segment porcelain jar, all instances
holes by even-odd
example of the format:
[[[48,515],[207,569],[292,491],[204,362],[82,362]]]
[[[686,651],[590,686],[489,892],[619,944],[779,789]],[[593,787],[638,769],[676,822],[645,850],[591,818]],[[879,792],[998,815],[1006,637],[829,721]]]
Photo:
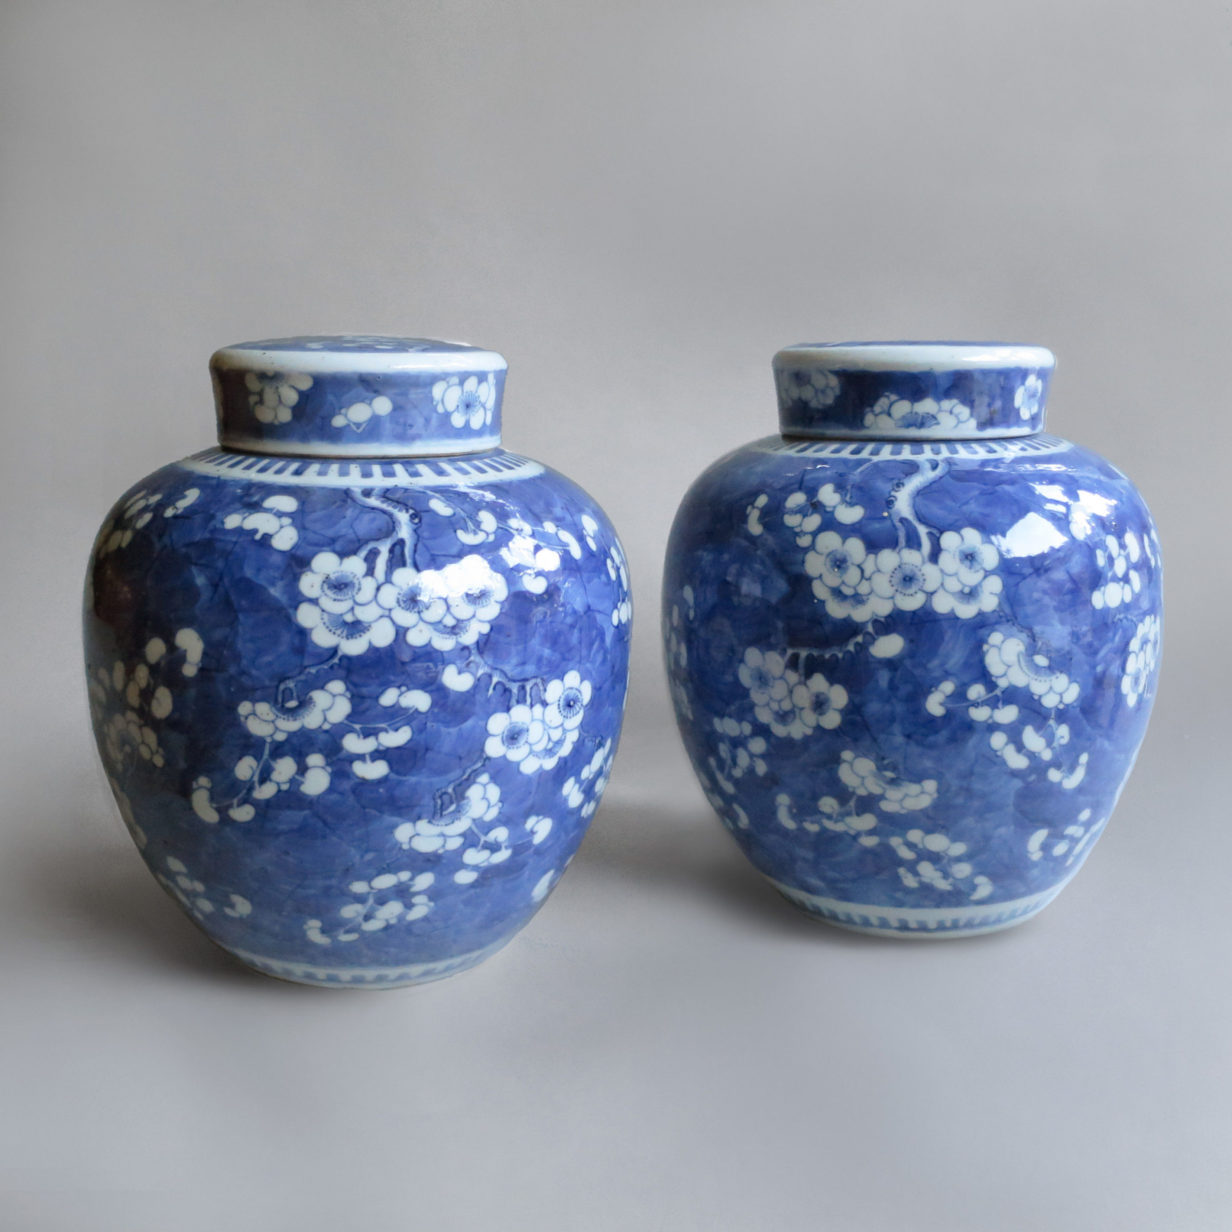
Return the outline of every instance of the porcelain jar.
[[[1155,691],[1162,628],[1159,543],[1149,513],[1129,479],[1097,455],[1042,430],[1054,357],[1043,348],[1005,345],[896,343],[791,346],[773,360],[782,430],[716,461],[686,494],[671,533],[662,599],[666,656],[679,728],[706,796],[754,866],[797,906],[831,923],[866,932],[912,936],[964,935],[1004,928],[1038,913],[1075,874],[1110,816],[1143,738]]]
[[[152,873],[207,935],[246,964],[271,975],[317,985],[387,986],[427,981],[470,967],[507,942],[537,911],[571,858],[605,789],[619,737],[627,677],[631,609],[625,557],[605,514],[577,485],[541,464],[501,449],[500,418],[506,363],[496,353],[456,343],[349,335],[240,343],[212,356],[220,445],[164,467],[121,496],[96,539],[84,598],[86,662],[96,743],[121,812]]]

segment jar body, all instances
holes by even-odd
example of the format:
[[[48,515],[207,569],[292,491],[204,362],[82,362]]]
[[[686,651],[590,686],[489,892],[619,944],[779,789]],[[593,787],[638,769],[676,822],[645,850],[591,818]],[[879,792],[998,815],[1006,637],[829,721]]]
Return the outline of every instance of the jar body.
[[[1096,455],[1051,435],[1010,439],[914,441],[768,438],[734,452],[704,473],[683,500],[669,543],[662,604],[666,654],[678,724],[705,794],[753,864],[797,905],[836,924],[864,931],[905,935],[960,935],[1006,927],[1040,911],[1080,866],[1112,811],[1145,732],[1158,670],[1161,604],[1159,545],[1147,508],[1127,478]]]
[[[387,986],[432,980],[474,964],[508,941],[539,907],[577,847],[606,784],[620,729],[627,676],[630,608],[623,554],[612,527],[594,502],[570,481],[535,462],[498,449],[463,456],[393,460],[268,457],[214,449],[161,469],[122,497],[100,532],[90,563],[85,605],[85,646],[94,730],[106,772],[127,825],[154,875],[212,939],[260,971],[309,984]]]

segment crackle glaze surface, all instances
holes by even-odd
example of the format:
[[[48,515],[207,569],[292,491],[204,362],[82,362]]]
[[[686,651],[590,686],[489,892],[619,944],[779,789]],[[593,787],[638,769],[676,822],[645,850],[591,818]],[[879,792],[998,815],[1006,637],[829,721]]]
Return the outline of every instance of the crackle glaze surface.
[[[431,980],[472,965],[506,942],[540,906],[575,851],[608,780],[622,719],[631,616],[624,553],[604,514],[570,481],[537,463],[497,449],[447,457],[330,460],[210,450],[161,469],[123,495],[99,533],[86,582],[85,637],[92,715],[101,756],[124,819],[153,873],[211,938],[257,969],[307,983],[378,986]]]
[[[668,548],[663,615],[668,670],[679,725],[706,796],[755,866],[797,905],[839,924],[867,931],[941,935],[1002,928],[1041,909],[1080,865],[1106,823],[1135,758],[1153,701],[1160,646],[1160,562],[1157,538],[1147,510],[1128,480],[1102,458],[1051,435],[1004,435],[1012,414],[1042,425],[1044,378],[1020,367],[974,374],[991,396],[980,411],[911,394],[919,373],[871,369],[860,373],[864,412],[844,390],[847,374],[825,366],[799,374],[800,355],[784,351],[776,361],[783,419],[798,435],[755,442],[718,461],[692,486],[679,511]],[[931,389],[972,388],[971,373],[924,374]],[[817,414],[832,404],[839,417],[831,440]],[[978,439],[946,440],[956,422]]]

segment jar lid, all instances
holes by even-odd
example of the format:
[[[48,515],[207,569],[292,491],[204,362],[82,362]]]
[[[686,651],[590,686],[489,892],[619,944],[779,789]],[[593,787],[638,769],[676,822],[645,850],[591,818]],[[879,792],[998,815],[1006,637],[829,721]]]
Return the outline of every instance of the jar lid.
[[[1041,347],[999,343],[908,342],[805,343],[778,351],[773,361],[782,432],[785,436],[896,439],[962,439],[1023,436],[1039,432],[1044,428],[1046,395],[1055,361],[1051,351]]]
[[[507,364],[500,354],[461,343],[412,338],[359,335],[293,337],[240,343],[217,350],[211,359],[220,445],[241,450],[271,454],[384,457],[470,453],[492,448],[500,444],[500,411]]]

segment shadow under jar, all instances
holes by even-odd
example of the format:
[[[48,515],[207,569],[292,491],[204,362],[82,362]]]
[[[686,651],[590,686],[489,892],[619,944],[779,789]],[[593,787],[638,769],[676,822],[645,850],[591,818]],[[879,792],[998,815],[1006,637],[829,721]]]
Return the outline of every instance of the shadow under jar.
[[[672,697],[683,739],[706,796],[753,865],[793,903],[824,920],[859,931],[909,937],[945,937],[995,931],[1041,911],[1076,872],[1109,818],[1142,741],[1155,692],[1161,633],[1161,571],[1157,537],[1149,513],[1129,479],[1094,453],[1042,431],[1054,357],[1042,347],[912,342],[805,345],[784,349],[773,359],[782,434],[754,442],[717,461],[692,485],[676,517],[666,558],[662,620]]]
[[[84,632],[93,724],[102,761],[127,826],[155,877],[210,938],[258,971],[308,984],[381,987],[432,980],[473,965],[507,942],[536,912],[573,856],[607,782],[621,726],[629,650],[629,590],[622,547],[598,505],[562,475],[499,447],[505,360],[477,347],[415,339],[345,336],[279,339],[227,347],[212,359],[221,445],[162,468],[120,497],[97,538],[86,582]]]

